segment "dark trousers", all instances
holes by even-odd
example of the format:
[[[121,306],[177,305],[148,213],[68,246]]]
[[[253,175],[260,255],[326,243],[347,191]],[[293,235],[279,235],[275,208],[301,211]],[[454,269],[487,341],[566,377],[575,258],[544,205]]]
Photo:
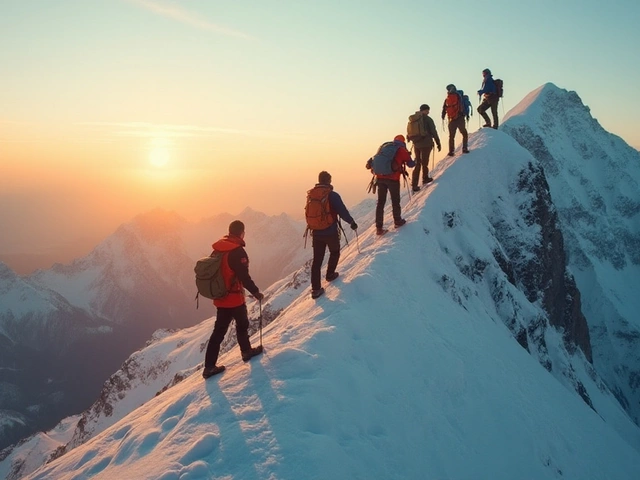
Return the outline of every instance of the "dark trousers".
[[[327,247],[330,253],[327,266],[327,276],[333,274],[336,270],[337,265],[340,257],[340,236],[338,230],[336,233],[331,235],[314,235],[312,240],[313,256],[311,271],[311,284],[312,290],[317,290],[321,288],[321,268],[324,258]]]
[[[499,125],[498,116],[498,109],[499,97],[492,95],[488,97],[484,97],[482,101],[477,110],[485,121],[485,125],[491,126],[491,121],[489,117],[486,112],[489,109],[491,109],[493,120],[493,128],[497,129]]]
[[[462,140],[463,149],[467,149],[468,141],[468,134],[466,128],[465,122],[465,118],[463,115],[459,115],[456,119],[450,121],[448,126],[449,132],[449,151],[450,153],[454,152],[455,138],[456,130],[459,129],[462,135]]]
[[[412,173],[412,186],[417,188],[420,175],[422,168],[422,182],[426,183],[429,176],[428,164],[429,162],[429,157],[433,147],[433,143],[429,146],[420,148],[416,147],[415,150],[415,158],[416,165]]]
[[[249,323],[246,303],[237,307],[229,308],[218,307],[214,329],[209,340],[205,356],[204,368],[215,366],[219,355],[221,343],[222,343],[232,320],[236,319],[236,333],[238,345],[242,353],[250,350],[251,346],[248,333]]]
[[[376,211],[376,227],[380,230],[383,226],[384,209],[388,191],[391,198],[393,219],[396,224],[401,220],[400,191],[400,180],[381,179],[377,179],[377,191],[378,197]]]

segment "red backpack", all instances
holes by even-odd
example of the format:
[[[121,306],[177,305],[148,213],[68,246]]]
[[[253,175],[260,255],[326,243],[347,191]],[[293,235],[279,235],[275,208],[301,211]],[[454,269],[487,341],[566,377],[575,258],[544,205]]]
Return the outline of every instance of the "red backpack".
[[[331,186],[325,185],[318,185],[307,192],[307,199],[305,207],[305,216],[307,224],[307,228],[311,230],[322,230],[327,228],[335,222],[335,217],[331,212],[329,200],[329,194],[332,190]]]
[[[456,92],[448,93],[445,102],[445,106],[447,115],[450,120],[455,120],[463,111],[464,107],[459,94]]]

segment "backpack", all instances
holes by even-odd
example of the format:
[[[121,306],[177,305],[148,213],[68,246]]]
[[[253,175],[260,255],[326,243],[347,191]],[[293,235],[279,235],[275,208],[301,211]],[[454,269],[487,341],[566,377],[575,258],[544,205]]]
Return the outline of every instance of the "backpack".
[[[219,299],[227,296],[227,290],[222,273],[222,264],[225,253],[215,251],[209,256],[201,258],[196,262],[194,270],[196,277],[196,284],[197,290],[196,301],[200,294],[205,298],[214,299]]]
[[[503,80],[499,79],[494,79],[494,84],[496,88],[496,95],[500,98],[504,97],[503,96]]]
[[[371,158],[371,165],[373,173],[379,175],[388,175],[393,173],[398,170],[394,160],[396,153],[400,146],[394,142],[384,142],[379,148],[376,154]]]
[[[471,103],[468,95],[464,94],[463,90],[458,90],[458,92],[462,99],[462,112],[465,117],[470,117],[473,113],[473,111]]]
[[[452,93],[448,93],[445,102],[446,113],[450,121],[451,120],[455,120],[463,111],[463,102],[460,95],[457,91]]]
[[[305,216],[307,224],[307,228],[311,230],[322,230],[327,228],[335,222],[335,218],[330,209],[329,194],[332,190],[330,186],[321,186],[319,185],[307,191],[307,198],[305,208]]]
[[[422,120],[422,113],[418,112],[409,116],[409,120],[407,124],[407,139],[411,141],[418,137],[424,137],[426,134],[424,126],[424,122]]]

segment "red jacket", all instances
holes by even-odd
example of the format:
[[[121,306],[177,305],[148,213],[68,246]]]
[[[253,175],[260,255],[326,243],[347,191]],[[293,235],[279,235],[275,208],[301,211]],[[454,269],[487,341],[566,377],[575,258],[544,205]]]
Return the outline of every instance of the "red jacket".
[[[387,179],[399,181],[403,170],[404,170],[404,164],[409,164],[410,168],[415,165],[411,157],[411,154],[403,143],[398,149],[395,155],[393,160],[396,164],[396,171],[390,174],[384,175],[380,175],[376,174],[376,177],[380,179]]]
[[[227,235],[213,244],[212,247],[214,251],[225,253],[222,263],[222,274],[228,292],[226,296],[220,299],[214,299],[213,302],[216,307],[229,308],[233,308],[241,305],[245,303],[245,295],[244,291],[245,287],[253,294],[257,294],[260,291],[251,278],[248,271],[249,260],[246,252],[243,247],[246,246],[244,240],[239,237],[232,235]]]

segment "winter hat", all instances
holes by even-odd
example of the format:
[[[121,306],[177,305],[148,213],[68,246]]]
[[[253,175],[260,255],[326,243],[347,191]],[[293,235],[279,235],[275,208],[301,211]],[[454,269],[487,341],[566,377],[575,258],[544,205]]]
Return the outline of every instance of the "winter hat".
[[[319,173],[318,179],[318,183],[323,184],[327,184],[327,185],[331,183],[331,176],[328,172],[324,171],[323,171]]]
[[[419,109],[421,111],[426,110],[430,110],[430,108],[428,104],[422,104]]]
[[[491,73],[490,69],[487,68],[482,71],[483,75],[491,75]]]
[[[394,137],[394,141],[399,141],[403,143],[405,143],[405,137],[403,135],[399,134]]]
[[[457,90],[454,84],[450,84],[446,86],[446,88],[447,92],[451,93],[456,91]]]

